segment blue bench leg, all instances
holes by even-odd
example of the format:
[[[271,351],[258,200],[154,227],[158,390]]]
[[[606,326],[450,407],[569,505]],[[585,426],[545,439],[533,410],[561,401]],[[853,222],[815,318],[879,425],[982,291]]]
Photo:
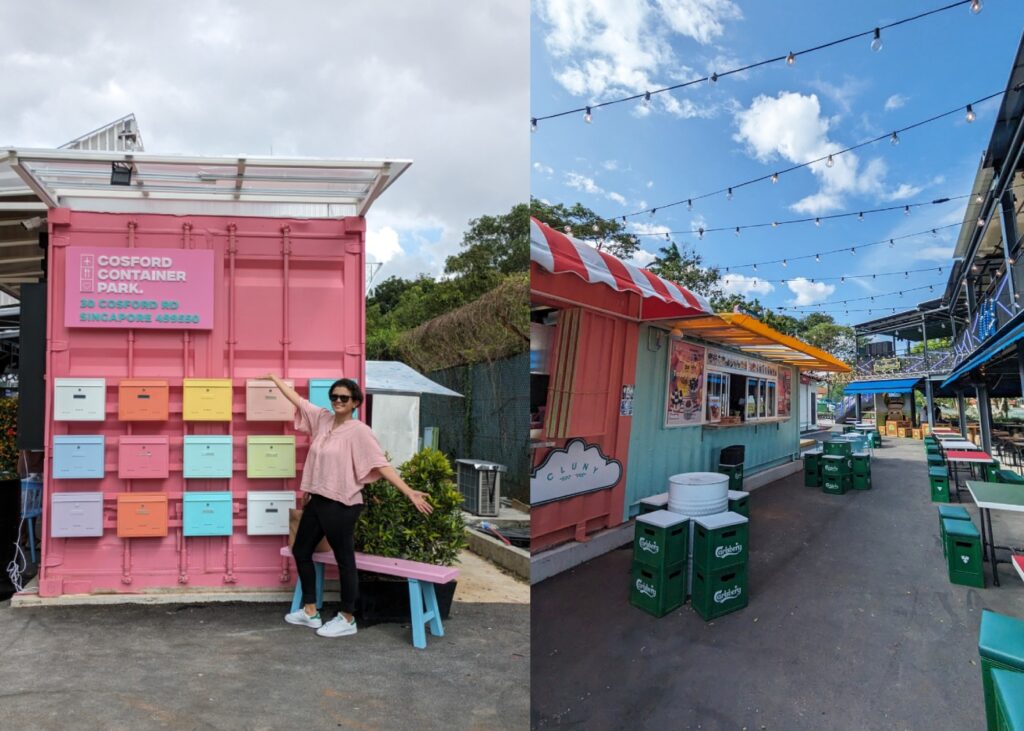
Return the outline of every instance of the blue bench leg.
[[[410,602],[411,618],[413,641],[414,648],[423,649],[426,647],[426,638],[424,625],[426,621],[424,610],[424,605],[420,582],[414,579],[408,579]]]
[[[431,634],[439,637],[444,636],[444,632],[439,609],[436,597],[435,586],[433,583],[425,583],[422,588],[428,613],[433,615],[429,621],[429,626]]]
[[[323,602],[324,568],[323,564],[315,563],[316,579],[316,601],[318,610],[322,608]],[[301,580],[297,578],[293,595],[293,599],[290,611],[294,612],[303,606]]]
[[[36,556],[34,530],[35,517],[33,517],[28,519],[28,530],[29,544],[31,559],[33,565],[37,565]]]

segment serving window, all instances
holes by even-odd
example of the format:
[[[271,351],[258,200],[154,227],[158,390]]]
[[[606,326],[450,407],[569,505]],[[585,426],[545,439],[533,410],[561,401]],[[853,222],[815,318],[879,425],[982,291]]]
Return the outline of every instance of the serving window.
[[[730,413],[730,378],[728,374],[711,371],[707,373],[706,422],[711,423],[720,423],[723,416],[729,417]]]

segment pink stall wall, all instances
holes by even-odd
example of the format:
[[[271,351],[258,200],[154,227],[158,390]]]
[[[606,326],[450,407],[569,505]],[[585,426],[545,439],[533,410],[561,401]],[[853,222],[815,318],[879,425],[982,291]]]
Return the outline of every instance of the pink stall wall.
[[[187,587],[280,588],[294,583],[294,568],[278,554],[288,536],[246,536],[246,494],[252,490],[297,490],[309,440],[297,434],[297,476],[293,479],[246,479],[245,436],[295,433],[290,423],[245,421],[245,381],[271,372],[295,380],[297,390],[306,397],[307,379],[351,377],[365,382],[364,218],[323,220],[87,213],[55,208],[49,215],[50,232],[47,331],[46,460],[40,593],[43,597],[74,593],[131,592]],[[65,267],[72,247],[112,247],[128,249],[206,249],[214,251],[214,314],[212,330],[145,331],[134,329],[65,328]],[[49,538],[50,494],[101,490],[104,494],[104,535],[100,538]],[[118,539],[116,535],[116,495],[122,492],[166,492],[170,503],[170,529],[167,538]],[[229,537],[181,537],[181,495],[183,491],[230,490],[233,495],[233,535]],[[69,434],[103,434],[106,439],[104,479],[53,480],[52,475],[53,436]],[[170,476],[166,479],[126,480],[117,479],[117,442],[120,435],[161,434],[170,437]],[[103,377],[107,381],[105,421],[101,422],[53,421],[53,379],[62,377]],[[183,436],[193,434],[230,434],[234,437],[233,476],[230,480],[188,480],[182,478]],[[119,422],[116,389],[121,378],[162,378],[170,383],[170,415],[167,422]],[[231,378],[233,383],[232,422],[184,422],[182,418],[182,378]]]

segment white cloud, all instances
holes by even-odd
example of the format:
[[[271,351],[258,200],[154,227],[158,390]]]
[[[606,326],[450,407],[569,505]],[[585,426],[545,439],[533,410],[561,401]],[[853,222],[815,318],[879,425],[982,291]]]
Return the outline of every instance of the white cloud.
[[[633,254],[630,263],[640,267],[645,267],[650,264],[656,259],[656,255],[649,252],[643,249],[637,249]]]
[[[847,77],[841,84],[833,84],[819,79],[809,82],[810,86],[819,91],[831,100],[842,109],[844,114],[849,114],[855,97],[868,87],[868,82]]]
[[[788,280],[787,285],[791,292],[796,295],[795,299],[790,300],[788,304],[799,306],[810,305],[822,302],[835,291],[835,285],[819,282],[814,282],[804,277]]]
[[[901,183],[897,188],[885,194],[883,198],[888,201],[894,201],[912,198],[921,192],[924,188],[921,186],[915,186],[905,183]]]
[[[377,230],[368,229],[366,235],[366,251],[368,260],[381,263],[387,263],[396,256],[404,255],[404,251],[399,242],[398,232],[389,225]]]
[[[750,277],[740,274],[730,274],[722,275],[721,288],[726,294],[738,294],[742,295],[759,294],[767,294],[773,292],[775,288],[772,283],[757,277]]]
[[[663,225],[646,223],[641,221],[631,220],[629,226],[634,234],[643,235],[656,235],[663,236],[671,231],[670,227]]]
[[[914,259],[919,260],[943,262],[947,262],[952,258],[955,247],[951,246],[928,246],[914,250]]]
[[[607,191],[601,187],[591,178],[575,172],[569,171],[565,173],[565,184],[571,188],[585,192],[592,195],[604,197],[621,205],[626,205],[626,199],[619,193],[612,191]]]
[[[780,158],[788,163],[800,164],[838,152],[843,146],[829,138],[830,121],[822,116],[818,96],[781,91],[777,97],[757,96],[748,109],[738,111],[735,116],[738,130],[733,139],[745,144],[749,153],[763,163],[772,163]],[[808,167],[819,183],[820,190],[795,203],[791,209],[804,214],[816,215],[840,208],[844,205],[844,195],[849,193],[879,195],[883,193],[886,164],[881,158],[874,158],[862,167],[856,153],[848,152],[834,157],[832,168],[822,161]]]
[[[603,168],[608,171],[613,171],[618,170],[618,162],[615,160],[607,160],[602,163]]]
[[[552,175],[554,171],[552,167],[545,165],[539,162],[533,162],[533,169],[538,172],[548,176]]]
[[[908,100],[908,98],[899,94],[892,94],[885,102],[884,107],[885,111],[891,111],[903,107]]]
[[[648,182],[647,180],[646,186],[649,190],[650,189],[654,187],[654,183],[653,180],[649,180]]]
[[[599,100],[625,94],[634,94],[662,86],[666,77],[687,72],[671,47],[671,33],[686,36],[705,46],[725,34],[727,21],[743,19],[742,12],[732,0],[621,0],[614,2],[595,2],[591,0],[538,0],[536,6],[537,16],[545,26],[544,44],[552,57],[561,65],[553,71],[554,79],[573,95]],[[667,92],[652,98],[652,105],[679,117],[703,116],[715,112],[701,109],[688,100],[678,100]],[[651,110],[638,104],[633,113],[645,117]]]
[[[605,195],[611,200],[619,204],[620,205],[625,206],[626,202],[627,202],[624,196],[615,192],[609,192]]]

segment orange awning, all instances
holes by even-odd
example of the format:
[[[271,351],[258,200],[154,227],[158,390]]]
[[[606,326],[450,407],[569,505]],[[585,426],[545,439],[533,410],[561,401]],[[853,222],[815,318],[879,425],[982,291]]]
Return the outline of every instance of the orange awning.
[[[784,334],[770,327],[752,316],[734,313],[722,313],[714,315],[681,320],[676,323],[674,331],[734,347],[743,352],[772,361],[798,367],[800,370],[825,371],[844,373],[851,370],[849,366],[833,356],[798,339]]]

